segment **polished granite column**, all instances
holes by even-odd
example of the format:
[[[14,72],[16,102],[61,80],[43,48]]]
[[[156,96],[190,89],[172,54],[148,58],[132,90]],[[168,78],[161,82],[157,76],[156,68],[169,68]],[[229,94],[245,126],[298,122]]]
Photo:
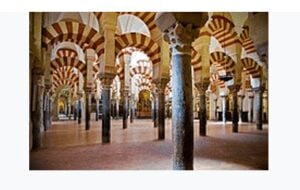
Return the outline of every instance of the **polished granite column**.
[[[262,98],[262,93],[263,89],[260,87],[253,89],[255,93],[255,101],[256,117],[256,125],[258,130],[262,130],[263,129],[262,126],[262,100],[263,96]]]
[[[204,82],[206,83],[200,83],[196,84],[197,89],[198,88],[200,95],[200,101],[199,118],[199,126],[200,124],[199,131],[199,135],[202,136],[206,136],[206,126],[207,122],[206,107],[206,95],[205,93],[209,85],[209,82]]]

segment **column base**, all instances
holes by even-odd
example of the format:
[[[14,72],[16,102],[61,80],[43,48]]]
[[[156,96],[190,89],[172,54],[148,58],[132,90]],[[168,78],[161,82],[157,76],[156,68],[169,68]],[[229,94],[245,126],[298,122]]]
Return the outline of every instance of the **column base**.
[[[263,130],[262,124],[256,124],[257,131],[258,130]]]
[[[238,133],[238,123],[232,123],[232,132],[237,133]]]

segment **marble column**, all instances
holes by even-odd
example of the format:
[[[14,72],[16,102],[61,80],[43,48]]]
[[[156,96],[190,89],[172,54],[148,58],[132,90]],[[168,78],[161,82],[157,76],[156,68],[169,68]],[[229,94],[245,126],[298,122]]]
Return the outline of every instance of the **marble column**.
[[[82,118],[82,110],[81,99],[82,95],[80,92],[78,95],[78,109],[77,107],[78,113],[77,117],[78,119],[78,124],[81,124]]]
[[[41,147],[41,129],[43,129],[44,128],[43,123],[43,106],[44,86],[44,81],[43,70],[40,68],[34,68],[32,71],[32,102],[31,109],[32,129],[32,138],[33,136],[32,143],[32,149],[36,149]]]
[[[199,135],[202,136],[206,136],[206,126],[207,122],[206,107],[206,95],[205,93],[209,85],[209,82],[205,82],[207,83],[202,83],[196,84],[197,89],[198,88],[200,95],[200,100],[199,117],[199,125],[200,123],[199,131]]]
[[[253,89],[255,93],[255,101],[256,117],[256,125],[258,130],[262,130],[263,129],[262,124],[262,113],[263,115],[262,110],[263,112],[262,107],[262,93],[263,89],[260,87]]]
[[[119,119],[119,100],[117,97],[116,102],[116,119]]]
[[[158,82],[157,97],[158,109],[157,109],[158,133],[158,139],[161,140],[165,139],[165,88],[168,81],[167,79],[162,79]]]
[[[92,89],[91,88],[87,88],[86,86],[85,91],[85,129],[88,130],[90,129],[90,115],[91,107],[90,109],[91,103],[91,93]]]
[[[240,86],[238,85],[235,85],[227,87],[230,89],[232,96],[232,132],[233,132],[237,133],[238,131],[239,112],[238,111],[238,98],[237,93],[239,90]]]
[[[243,107],[244,97],[246,96],[242,95],[239,95],[240,99],[240,112],[239,110],[240,114],[240,122],[242,122],[243,112]]]
[[[44,131],[47,131],[49,129],[50,125],[50,113],[51,115],[50,108],[50,100],[51,102],[50,97],[50,91],[51,85],[45,85],[44,102],[44,107],[43,105],[44,109],[43,111],[44,117],[43,116],[44,122]]]
[[[217,108],[218,104],[217,103],[218,99],[216,98],[214,99],[215,107],[215,120],[218,121],[218,109]]]
[[[225,126],[226,124],[226,115],[227,107],[226,103],[227,99],[227,95],[221,95],[222,99],[222,120],[224,124]]]
[[[74,114],[74,121],[78,120],[77,119],[77,111],[78,113],[77,105],[77,101],[74,101],[73,109],[74,111],[73,110]]]
[[[134,107],[133,99],[132,98],[133,94],[131,94],[130,99],[130,107],[129,105],[130,109],[130,123],[133,123],[133,119]]]
[[[128,93],[129,93],[128,89],[124,89],[123,92],[123,129],[126,129],[128,126]]]
[[[173,27],[169,29],[168,34],[169,41],[172,51],[172,122],[173,156],[173,169],[180,170],[193,170],[193,106],[192,87],[191,66],[191,44],[194,39],[194,33],[191,27],[185,27],[177,22]]]
[[[96,98],[96,117],[95,118],[97,122],[99,119],[99,100],[100,99]]]
[[[250,106],[249,107],[250,121],[252,124],[253,120],[253,100],[254,96],[252,95],[250,95],[249,98]]]
[[[113,79],[115,75],[113,74],[100,74],[99,77],[101,81],[102,87],[102,94],[101,92],[102,98],[102,143],[108,143],[110,142],[111,134],[111,86]]]

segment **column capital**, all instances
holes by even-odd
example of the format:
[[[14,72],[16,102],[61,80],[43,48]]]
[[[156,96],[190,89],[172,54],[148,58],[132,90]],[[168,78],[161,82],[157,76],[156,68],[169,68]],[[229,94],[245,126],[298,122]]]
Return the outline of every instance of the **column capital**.
[[[253,88],[253,91],[256,93],[262,92],[261,93],[264,91],[264,87],[260,87],[262,86]]]
[[[228,89],[232,92],[233,92],[237,93],[240,89],[240,85],[230,85],[232,86],[228,86]]]
[[[193,29],[193,25],[192,24],[188,24],[186,27],[181,24],[182,23],[176,22],[176,24],[168,29],[168,31],[164,33],[164,38],[170,45],[171,50],[173,55],[180,54],[184,54],[191,55],[191,50],[192,46],[191,44],[197,37],[199,33],[199,29]]]
[[[208,81],[204,82],[195,83],[196,88],[198,89],[200,93],[203,92],[201,93],[205,93],[206,89],[207,90],[210,83],[209,81],[207,82]]]
[[[91,93],[93,89],[90,87],[85,87],[84,89],[85,93]]]
[[[114,78],[115,78],[115,74],[111,73],[99,73],[99,78],[101,82],[101,84],[103,87],[104,88],[110,88]]]
[[[32,75],[41,76],[45,75],[44,74],[45,69],[42,67],[33,67],[32,70]]]

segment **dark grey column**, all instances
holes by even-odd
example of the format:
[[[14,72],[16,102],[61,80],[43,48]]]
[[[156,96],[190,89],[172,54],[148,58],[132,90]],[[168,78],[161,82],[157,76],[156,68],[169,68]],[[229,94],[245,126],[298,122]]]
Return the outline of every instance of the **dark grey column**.
[[[258,87],[259,88],[254,88],[255,94],[255,101],[256,117],[256,125],[258,130],[262,130],[263,129],[262,126],[262,90],[263,92],[262,88]]]
[[[240,121],[242,122],[243,108],[243,104],[244,98],[245,96],[243,95],[239,95],[240,99],[240,108],[239,113],[240,111]]]
[[[116,102],[116,119],[119,119],[119,99],[117,99]]]
[[[128,126],[128,91],[129,90],[125,89],[123,91],[123,129],[126,129]]]
[[[217,103],[218,99],[216,99],[218,98],[214,99],[215,107],[215,120],[217,121],[218,120],[218,116]]]
[[[238,123],[239,119],[238,108],[238,100],[237,93],[239,89],[240,86],[236,85],[232,85],[234,86],[230,86],[229,88],[231,92],[232,96],[232,132],[238,132]]]
[[[96,98],[96,118],[95,116],[97,122],[99,119],[99,99]]]
[[[172,126],[173,148],[173,169],[180,170],[193,170],[193,105],[192,88],[191,65],[191,43],[193,40],[192,36],[193,32],[186,27],[184,27],[180,24],[176,23],[174,27],[170,29],[168,35],[172,50]]]
[[[47,131],[49,129],[50,125],[50,94],[49,96],[50,92],[49,92],[51,87],[51,85],[49,89],[49,86],[46,86],[44,96],[44,107],[43,109],[44,113],[43,111],[44,117],[43,116],[44,124],[43,122],[44,126],[44,131]]]
[[[158,139],[161,140],[165,139],[165,92],[165,88],[168,81],[167,79],[161,79],[158,84],[157,99],[158,107],[157,111],[158,110],[157,120],[158,122]]]
[[[78,112],[77,103],[78,105],[77,101],[74,101],[74,121],[78,120],[77,119],[77,114]]]
[[[102,111],[102,143],[108,143],[110,142],[111,132],[111,92],[111,86],[113,79],[115,75],[113,74],[99,74],[99,77],[101,81],[102,87]]]
[[[197,29],[204,25],[208,18],[207,13],[156,13],[156,22],[160,30],[165,33],[165,39],[170,43],[170,47],[172,51],[172,123],[173,157],[173,169],[180,170],[193,170],[193,106],[192,88],[191,65],[191,51],[192,49],[191,44],[199,34],[199,30]]]
[[[153,116],[152,114],[153,124],[154,128],[156,128],[158,124],[157,119],[158,116],[156,115],[158,114],[157,109],[157,104],[158,106],[157,101],[157,93],[156,91],[158,90],[154,89],[153,93],[152,91],[153,101],[153,108],[152,112]]]
[[[78,102],[78,106],[77,111],[78,109],[78,116],[77,114],[78,118],[78,124],[81,124],[82,116],[82,112],[81,108],[82,110],[81,101],[81,94],[79,94]]]
[[[130,109],[130,123],[133,123],[133,115],[134,111],[133,104],[132,96],[133,96],[131,93],[130,100],[130,107],[129,105]]]
[[[90,129],[90,115],[91,107],[90,109],[91,103],[91,93],[92,89],[90,88],[86,88],[85,91],[85,100],[86,98],[85,103],[85,129],[88,130]]]
[[[254,96],[252,95],[249,96],[250,105],[249,108],[250,106],[249,110],[250,116],[250,121],[252,124],[253,120],[253,100]]]
[[[33,137],[32,142],[32,149],[36,149],[41,147],[41,129],[43,129],[43,103],[44,89],[44,85],[43,70],[39,68],[34,68],[32,71],[32,99],[31,111],[32,127],[32,133]]]
[[[202,83],[196,84],[196,86],[198,89],[200,93],[200,100],[199,117],[199,125],[200,123],[199,134],[201,136],[206,136],[206,126],[207,122],[206,107],[206,97],[205,93],[209,85],[209,82],[204,82]]]

